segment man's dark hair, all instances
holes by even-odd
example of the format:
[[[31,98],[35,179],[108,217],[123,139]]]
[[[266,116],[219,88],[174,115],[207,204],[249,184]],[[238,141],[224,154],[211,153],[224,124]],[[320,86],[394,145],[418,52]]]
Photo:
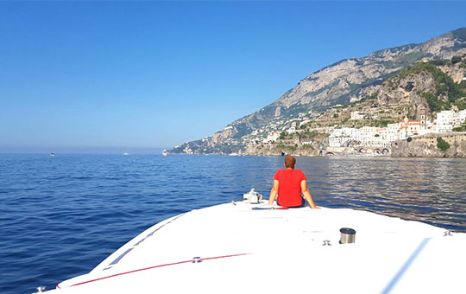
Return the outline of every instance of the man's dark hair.
[[[296,161],[295,157],[294,157],[290,155],[286,155],[284,160],[285,166],[286,168],[290,168],[294,169],[296,162]]]

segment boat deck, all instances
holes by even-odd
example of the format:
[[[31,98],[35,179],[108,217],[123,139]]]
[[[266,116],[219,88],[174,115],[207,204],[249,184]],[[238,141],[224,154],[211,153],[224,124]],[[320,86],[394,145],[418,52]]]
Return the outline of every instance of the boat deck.
[[[324,208],[312,210],[307,207],[292,209],[270,209],[265,203],[255,204],[236,202],[195,210],[166,220],[148,229],[111,255],[89,273],[60,283],[52,293],[250,293],[258,291],[262,293],[386,293],[466,293],[466,286],[463,282],[463,268],[466,263],[466,234],[454,233],[419,222],[409,221],[351,209],[332,209]],[[339,244],[341,227],[349,227],[356,230],[356,242],[352,244]]]

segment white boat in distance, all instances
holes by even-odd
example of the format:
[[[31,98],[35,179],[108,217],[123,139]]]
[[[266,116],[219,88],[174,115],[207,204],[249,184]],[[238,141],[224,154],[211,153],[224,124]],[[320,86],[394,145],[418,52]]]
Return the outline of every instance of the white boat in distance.
[[[168,156],[169,154],[168,150],[164,149],[162,152],[163,157],[164,156]]]
[[[466,262],[466,234],[452,232],[420,222],[384,216],[369,212],[350,209],[308,208],[282,209],[271,207],[265,202],[251,203],[247,200],[195,210],[172,217],[153,226],[130,241],[107,258],[89,273],[59,283],[56,289],[46,293],[54,294],[79,293],[293,293],[466,293],[466,285],[464,281],[464,266]],[[355,230],[357,234],[346,240],[355,239],[354,243],[339,243],[344,239],[339,230],[346,227]]]

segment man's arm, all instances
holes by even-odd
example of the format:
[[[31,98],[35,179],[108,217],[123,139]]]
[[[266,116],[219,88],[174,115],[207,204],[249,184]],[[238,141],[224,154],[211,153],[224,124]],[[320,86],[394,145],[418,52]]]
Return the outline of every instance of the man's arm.
[[[311,208],[317,208],[317,207],[310,192],[309,191],[306,180],[302,180],[301,183],[301,191],[304,196],[305,200],[307,201]]]
[[[277,196],[278,192],[279,185],[279,181],[278,180],[274,180],[272,189],[270,193],[269,200],[269,205],[273,205],[274,202]]]

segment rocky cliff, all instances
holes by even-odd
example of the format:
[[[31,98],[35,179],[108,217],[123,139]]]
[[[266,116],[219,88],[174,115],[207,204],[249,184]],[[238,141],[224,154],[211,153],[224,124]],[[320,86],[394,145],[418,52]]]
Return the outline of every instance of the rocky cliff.
[[[466,28],[462,28],[435,38],[421,44],[413,44],[377,51],[365,57],[346,59],[311,74],[302,80],[292,89],[284,93],[281,97],[271,104],[254,113],[233,122],[224,129],[205,139],[185,143],[174,148],[171,152],[180,153],[222,153],[243,152],[248,150],[247,146],[250,141],[265,137],[275,130],[279,130],[287,123],[297,118],[314,120],[330,109],[340,105],[346,105],[376,98],[379,105],[408,109],[409,115],[416,118],[422,115],[429,115],[435,101],[425,93],[431,93],[439,84],[437,76],[428,70],[421,70],[417,72],[410,71],[408,67],[419,62],[436,61],[441,62],[437,65],[446,67],[442,72],[447,72],[452,78],[460,81],[464,76],[464,70],[461,59],[457,66],[442,64],[442,61],[466,55]],[[441,97],[436,96],[437,102],[445,100]]]
[[[452,133],[439,135],[423,136],[416,137],[401,141],[396,141],[392,143],[392,157],[442,157],[447,158],[466,157],[466,132],[461,133]]]

